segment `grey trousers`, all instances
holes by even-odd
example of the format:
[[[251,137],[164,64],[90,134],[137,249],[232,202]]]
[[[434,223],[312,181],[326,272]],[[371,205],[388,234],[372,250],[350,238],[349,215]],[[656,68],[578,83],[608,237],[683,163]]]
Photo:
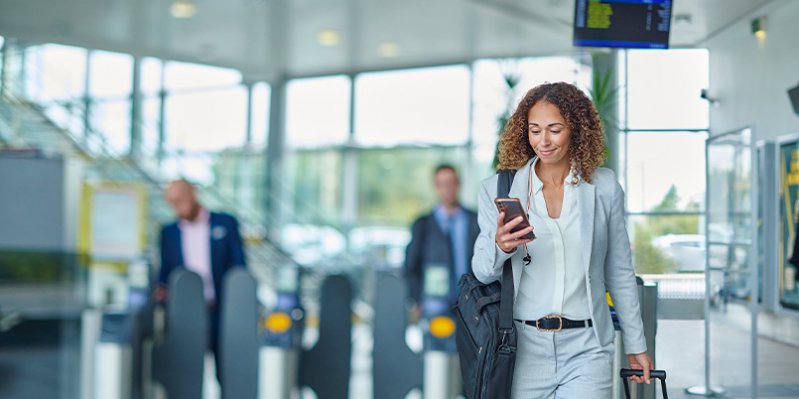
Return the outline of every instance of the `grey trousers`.
[[[614,348],[612,344],[602,347],[591,328],[566,329],[559,332],[544,332],[522,323],[515,322],[519,335],[518,348],[512,386],[512,399],[580,399],[584,398],[599,399],[610,399],[612,390],[612,361]]]

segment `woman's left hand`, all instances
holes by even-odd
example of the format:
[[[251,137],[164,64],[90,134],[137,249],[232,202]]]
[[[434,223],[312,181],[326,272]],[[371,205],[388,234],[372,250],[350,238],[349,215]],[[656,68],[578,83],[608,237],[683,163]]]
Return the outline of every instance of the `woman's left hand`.
[[[628,379],[637,383],[643,383],[650,384],[651,381],[650,376],[650,370],[654,368],[654,366],[650,358],[646,352],[636,354],[627,354],[630,369],[644,370],[644,374],[643,377],[633,376]]]

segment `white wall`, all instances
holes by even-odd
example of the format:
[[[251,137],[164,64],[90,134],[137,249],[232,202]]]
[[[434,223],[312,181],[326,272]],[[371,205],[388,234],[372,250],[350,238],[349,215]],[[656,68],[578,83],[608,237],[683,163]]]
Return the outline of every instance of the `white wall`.
[[[745,127],[753,128],[755,140],[770,139],[789,133],[799,133],[799,117],[793,111],[786,90],[799,84],[799,0],[774,0],[699,45],[709,49],[710,59],[710,96],[718,99],[718,106],[710,108],[710,121],[711,135],[720,134]],[[759,326],[760,334],[782,342],[799,344],[799,318],[784,317],[780,314],[761,313]],[[766,15],[766,38],[761,41],[751,34],[751,19]]]
[[[799,116],[793,113],[786,90],[799,84],[799,0],[775,0],[767,6],[756,11],[720,32],[698,47],[708,47],[710,54],[710,96],[719,99],[719,107],[711,107],[710,116],[711,136],[748,126],[753,128],[756,140],[774,138],[782,134],[799,132]],[[763,41],[756,38],[751,33],[751,20],[764,14],[767,18],[766,26],[767,36]]]

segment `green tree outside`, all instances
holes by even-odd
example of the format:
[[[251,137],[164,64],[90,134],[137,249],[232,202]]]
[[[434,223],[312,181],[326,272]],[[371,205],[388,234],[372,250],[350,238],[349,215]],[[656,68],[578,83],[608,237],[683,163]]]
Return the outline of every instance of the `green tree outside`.
[[[637,274],[664,274],[677,272],[678,267],[677,263],[652,244],[652,240],[657,237],[669,234],[699,234],[699,215],[665,215],[663,216],[650,216],[643,220],[633,223],[633,238],[634,264]],[[675,186],[672,185],[660,203],[651,209],[655,212],[680,211],[699,211],[699,204],[695,202],[688,203],[684,209],[679,209],[680,199]]]

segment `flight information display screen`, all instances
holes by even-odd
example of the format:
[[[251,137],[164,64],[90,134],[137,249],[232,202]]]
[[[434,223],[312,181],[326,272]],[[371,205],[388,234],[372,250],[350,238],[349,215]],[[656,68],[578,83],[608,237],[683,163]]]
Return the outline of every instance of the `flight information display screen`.
[[[672,0],[575,0],[575,9],[573,45],[583,47],[645,48],[662,49],[668,48],[671,15],[672,11]]]

